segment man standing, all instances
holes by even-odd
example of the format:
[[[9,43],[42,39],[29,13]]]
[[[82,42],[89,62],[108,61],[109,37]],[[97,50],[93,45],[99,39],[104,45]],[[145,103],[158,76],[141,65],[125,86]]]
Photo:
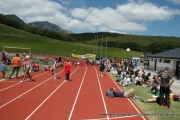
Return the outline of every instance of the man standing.
[[[13,70],[9,78],[10,80],[11,78],[15,71],[16,71],[16,77],[18,80],[18,74],[19,70],[21,67],[21,61],[19,57],[19,54],[15,54],[17,55],[12,59],[11,65],[13,66]]]
[[[70,64],[68,60],[65,62],[64,69],[65,75],[65,79],[66,77],[65,82],[67,82],[69,81],[70,71]]]
[[[169,94],[171,84],[175,81],[174,80],[171,75],[169,71],[169,69],[167,66],[164,71],[165,72],[160,72],[158,76],[159,77],[161,78],[160,89],[160,105],[163,106],[164,98],[164,94],[165,96],[165,107],[166,109],[170,108],[169,96],[170,92]]]
[[[100,65],[99,72],[100,70],[99,76],[103,77],[103,74],[102,74],[104,70],[105,66],[104,65],[104,59],[102,57],[100,61]]]

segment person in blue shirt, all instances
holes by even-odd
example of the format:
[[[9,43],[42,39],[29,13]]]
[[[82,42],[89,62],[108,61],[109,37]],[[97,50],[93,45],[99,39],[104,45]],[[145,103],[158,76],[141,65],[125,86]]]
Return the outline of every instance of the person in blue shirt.
[[[99,76],[103,77],[105,75],[102,74],[105,68],[105,64],[104,66],[105,63],[103,58],[101,58],[100,61],[100,65],[99,72],[100,70],[99,75]]]
[[[5,79],[5,75],[6,67],[5,63],[7,62],[3,61],[3,63],[0,68],[1,68],[1,78],[4,79]]]

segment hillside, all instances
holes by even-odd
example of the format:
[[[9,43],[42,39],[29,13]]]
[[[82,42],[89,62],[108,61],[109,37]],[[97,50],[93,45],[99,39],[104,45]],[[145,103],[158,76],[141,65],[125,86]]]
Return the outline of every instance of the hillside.
[[[62,33],[73,33],[70,31],[66,30],[62,28],[57,25],[54,24],[47,21],[39,21],[35,22],[27,23],[27,25],[34,27],[40,28],[40,29],[44,30],[48,30]]]
[[[9,14],[5,16],[11,17],[10,18],[15,20],[23,24],[27,24],[17,16],[13,14]]]
[[[44,37],[26,32],[1,24],[0,25],[0,47],[2,51],[4,45],[5,46],[19,47],[26,48],[31,48],[31,53],[36,54],[43,54],[54,55],[70,57],[73,51],[74,50],[75,50],[77,54],[90,54],[94,53],[94,46],[77,43],[70,42],[66,42]],[[107,47],[107,49],[106,56],[112,58],[110,57],[115,57],[119,59],[136,56],[139,56],[143,53],[141,52],[131,51],[129,55],[127,54],[126,49],[111,48]],[[101,53],[101,48],[99,45],[97,48],[97,53],[96,51],[97,56],[101,56],[99,55],[105,56],[105,47],[102,47],[102,51]],[[28,52],[25,50],[11,49],[7,49],[8,52]]]

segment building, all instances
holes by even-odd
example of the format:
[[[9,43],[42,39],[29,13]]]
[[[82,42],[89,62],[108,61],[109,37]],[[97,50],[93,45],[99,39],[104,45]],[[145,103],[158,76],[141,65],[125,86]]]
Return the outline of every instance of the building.
[[[173,49],[163,52],[155,54],[148,55],[149,61],[149,69],[151,69],[157,71],[164,70],[165,67],[169,67],[169,71],[170,71],[172,75],[176,75],[178,74],[178,70],[180,66],[180,48],[177,48]]]

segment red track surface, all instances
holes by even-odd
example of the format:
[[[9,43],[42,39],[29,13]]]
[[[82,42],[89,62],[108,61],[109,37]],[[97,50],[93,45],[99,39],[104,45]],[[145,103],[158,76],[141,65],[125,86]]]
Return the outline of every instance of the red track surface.
[[[71,70],[70,82],[64,82],[65,74],[64,76],[63,68],[58,68],[58,79],[53,81],[53,77],[50,72],[41,71],[39,72],[32,72],[33,82],[18,83],[22,79],[13,79],[0,82],[0,120],[21,120],[25,119],[52,120],[69,120],[92,119],[104,120],[107,119],[116,119],[114,120],[123,119],[138,119],[136,120],[148,119],[144,116],[125,116],[120,114],[143,114],[134,104],[132,100],[125,98],[108,98],[105,93],[108,88],[113,87],[120,90],[120,89],[108,74],[109,73],[104,73],[106,77],[99,77],[98,74],[99,70],[98,66],[87,65],[82,62],[81,61],[81,65],[72,65]],[[107,114],[105,113],[114,114],[110,116],[104,115],[101,114]],[[118,114],[120,115],[113,115]]]

